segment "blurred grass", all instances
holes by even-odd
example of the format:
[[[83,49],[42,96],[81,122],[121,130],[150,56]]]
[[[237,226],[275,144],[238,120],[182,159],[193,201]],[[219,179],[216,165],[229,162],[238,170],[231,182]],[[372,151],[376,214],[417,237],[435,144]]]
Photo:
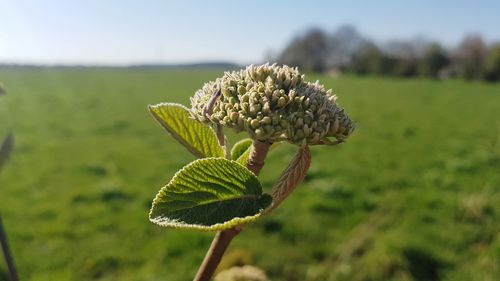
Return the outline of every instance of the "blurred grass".
[[[311,170],[304,183],[275,213],[246,228],[231,246],[221,267],[249,263],[261,267],[275,280],[496,280],[500,274],[500,85],[452,81],[408,80],[348,77],[334,78],[309,75],[308,80],[320,80],[340,96],[339,101],[359,124],[349,142],[337,147],[314,147]],[[158,190],[180,167],[195,159],[166,135],[147,113],[146,105],[166,101],[188,104],[190,95],[207,81],[221,75],[221,71],[184,70],[166,71],[119,70],[0,70],[0,79],[8,88],[10,94],[0,99],[11,115],[7,119],[16,135],[16,147],[11,161],[0,175],[0,206],[22,280],[191,280],[210,242],[213,234],[160,228],[149,223],[147,216],[151,201]],[[295,147],[283,144],[272,153],[260,177],[268,189],[292,156]],[[233,144],[237,136],[229,133]]]

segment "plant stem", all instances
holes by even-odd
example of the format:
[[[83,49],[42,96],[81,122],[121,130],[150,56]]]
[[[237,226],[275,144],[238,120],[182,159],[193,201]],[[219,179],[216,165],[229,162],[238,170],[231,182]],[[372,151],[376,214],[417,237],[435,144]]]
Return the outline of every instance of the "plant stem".
[[[0,241],[1,247],[3,250],[4,256],[7,266],[9,274],[10,280],[13,281],[17,281],[18,279],[16,268],[11,254],[10,251],[8,244],[6,233],[4,230],[1,215],[0,216]]]
[[[238,226],[233,228],[217,232],[194,279],[192,281],[209,281],[213,275],[225,252],[233,238],[241,232],[243,226]],[[249,157],[247,161],[247,168],[257,176],[262,168],[266,157],[270,147],[271,143],[254,140],[252,146]]]
[[[194,280],[195,281],[209,281],[215,271],[232,239],[241,231],[241,228],[233,228],[226,230],[217,232],[210,246]]]
[[[257,176],[258,176],[263,166],[268,152],[272,144],[271,143],[255,140],[254,139],[252,146],[249,157],[247,161],[247,168],[251,171]]]

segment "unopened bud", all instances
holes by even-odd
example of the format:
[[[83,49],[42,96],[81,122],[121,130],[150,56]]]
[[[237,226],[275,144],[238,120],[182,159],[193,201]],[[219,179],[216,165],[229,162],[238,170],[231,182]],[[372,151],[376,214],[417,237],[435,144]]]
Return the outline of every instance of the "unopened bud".
[[[230,117],[230,119],[234,122],[236,122],[238,120],[239,114],[236,112],[231,112]]]
[[[265,134],[263,130],[261,129],[257,129],[256,128],[255,133],[258,139],[262,139],[263,138]]]
[[[242,95],[246,93],[246,88],[244,86],[240,85],[238,88],[238,92],[241,96]]]
[[[237,131],[248,130],[254,139],[273,141],[283,138],[298,145],[320,143],[323,137],[334,137],[342,140],[352,133],[355,126],[351,120],[336,103],[336,99],[331,90],[327,90],[318,83],[305,82],[304,77],[297,69],[283,66],[265,64],[260,66],[249,66],[244,70],[226,73],[215,81],[207,83],[191,99],[193,116],[203,122],[209,122],[233,128]],[[221,93],[212,110],[209,114],[204,110],[208,102],[220,89]]]
[[[250,123],[251,128],[255,129],[259,127],[260,125],[259,121],[257,119],[253,119]]]
[[[282,108],[286,106],[286,98],[284,97],[280,97],[278,101],[278,105],[281,109]]]
[[[302,118],[298,118],[295,124],[296,127],[298,128],[302,127],[304,123]]]
[[[270,111],[270,106],[269,102],[265,102],[263,107],[262,110],[265,114],[268,114]]]
[[[288,122],[288,121],[282,119],[280,122],[280,126],[285,129],[288,128],[289,123]]]
[[[267,125],[267,124],[271,124],[272,120],[269,116],[265,116],[261,121],[261,123]]]
[[[304,124],[303,128],[304,134],[306,137],[309,136],[312,131],[307,124]]]

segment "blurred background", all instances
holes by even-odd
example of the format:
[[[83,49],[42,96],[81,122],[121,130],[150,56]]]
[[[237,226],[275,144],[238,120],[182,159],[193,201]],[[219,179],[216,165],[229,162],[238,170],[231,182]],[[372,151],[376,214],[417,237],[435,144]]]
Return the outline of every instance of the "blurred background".
[[[263,270],[271,281],[373,280],[500,280],[500,93],[500,3],[496,1],[246,1],[26,1],[0,0],[0,148],[0,211],[20,280],[191,280],[213,237],[213,233],[159,228],[148,221],[147,215],[155,194],[177,170],[195,159],[153,121],[146,109],[147,105],[167,101],[189,105],[189,98],[200,87],[227,71],[267,62],[298,66],[310,82],[318,80],[332,90],[358,127],[346,143],[335,147],[314,147],[312,167],[302,186],[274,213],[247,227],[232,243],[218,270],[249,264]],[[272,152],[260,177],[268,191],[294,153],[293,145],[283,145]],[[6,263],[0,258],[0,280],[8,280]],[[244,136],[227,132],[232,143]]]

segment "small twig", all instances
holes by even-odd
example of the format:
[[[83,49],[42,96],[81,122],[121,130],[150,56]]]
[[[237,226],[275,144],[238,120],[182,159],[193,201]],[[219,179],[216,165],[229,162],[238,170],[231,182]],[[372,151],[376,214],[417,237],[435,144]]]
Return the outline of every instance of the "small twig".
[[[220,146],[223,147],[225,146],[225,137],[223,132],[222,125],[218,124],[216,126],[216,133],[218,141]]]
[[[212,96],[208,102],[203,109],[203,116],[210,115],[213,113],[213,109],[215,105],[216,101],[217,101],[221,94],[221,90],[219,88]],[[223,133],[222,126],[223,125],[218,124],[215,126],[217,138],[220,146],[223,147],[225,146],[225,137]]]
[[[18,277],[14,261],[12,256],[10,250],[8,243],[6,232],[4,230],[2,219],[0,213],[0,242],[8,269],[9,275],[11,281],[18,281]]]
[[[221,95],[221,91],[219,88],[213,95],[210,99],[206,105],[203,109],[203,114],[204,116],[212,114],[213,110],[213,106],[214,107],[217,100],[220,96]]]
[[[209,281],[215,271],[232,239],[240,233],[242,229],[242,226],[238,226],[233,228],[217,232],[208,251],[207,252],[203,261],[193,281]],[[254,140],[250,154],[247,163],[247,168],[257,176],[264,165],[264,161],[271,145],[271,143]]]

